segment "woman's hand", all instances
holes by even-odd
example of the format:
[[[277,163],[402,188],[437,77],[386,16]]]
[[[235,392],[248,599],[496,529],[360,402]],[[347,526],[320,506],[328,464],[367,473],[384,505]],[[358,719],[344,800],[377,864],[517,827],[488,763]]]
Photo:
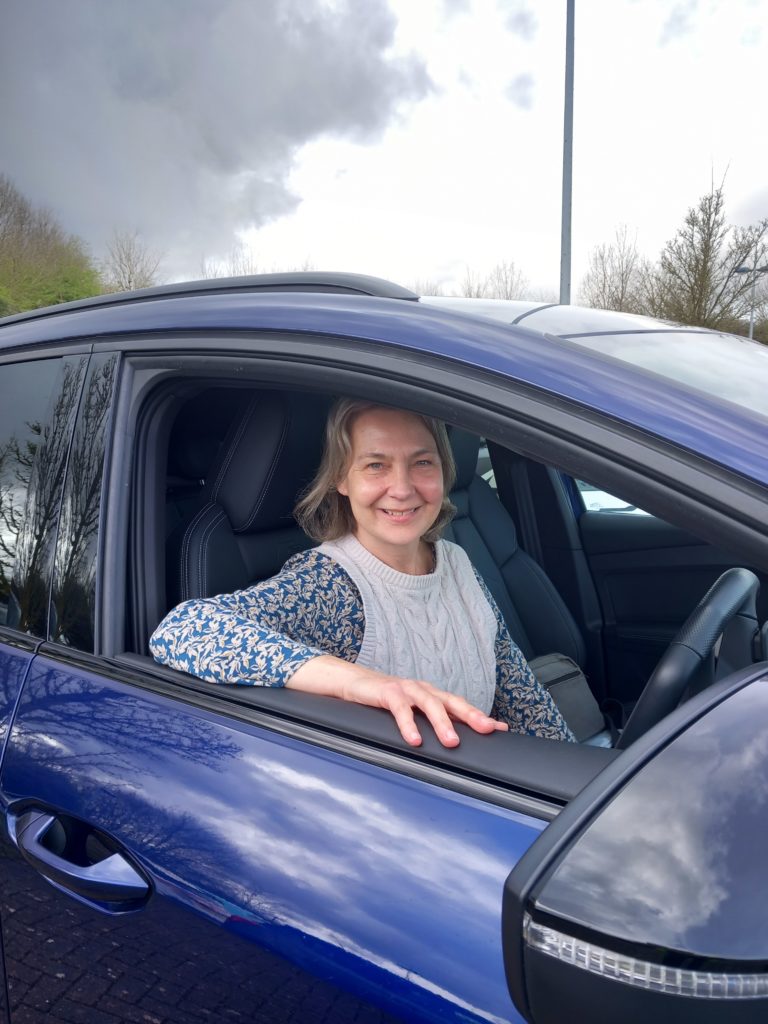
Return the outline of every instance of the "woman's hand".
[[[425,681],[393,677],[328,655],[315,658],[301,666],[287,683],[287,687],[318,694],[332,696],[365,705],[383,708],[391,712],[405,741],[414,747],[422,744],[422,737],[416,724],[414,710],[419,710],[426,715],[441,743],[447,747],[456,747],[460,741],[453,725],[454,721],[465,723],[477,732],[485,734],[500,730],[506,731],[508,726],[491,718],[459,696],[444,691]]]

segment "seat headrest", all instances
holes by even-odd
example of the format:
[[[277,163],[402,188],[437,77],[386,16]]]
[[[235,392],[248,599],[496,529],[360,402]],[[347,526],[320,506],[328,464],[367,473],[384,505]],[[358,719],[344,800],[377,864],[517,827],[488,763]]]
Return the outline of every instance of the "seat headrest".
[[[292,522],[292,511],[299,493],[313,477],[320,459],[329,399],[312,395],[289,395],[265,391],[253,393],[242,414],[235,419],[222,445],[217,464],[210,475],[209,499],[223,506],[234,533],[248,533],[284,527]]]
[[[480,445],[479,437],[457,427],[449,427],[449,438],[455,461],[457,475],[453,490],[461,490],[468,487],[475,476]]]

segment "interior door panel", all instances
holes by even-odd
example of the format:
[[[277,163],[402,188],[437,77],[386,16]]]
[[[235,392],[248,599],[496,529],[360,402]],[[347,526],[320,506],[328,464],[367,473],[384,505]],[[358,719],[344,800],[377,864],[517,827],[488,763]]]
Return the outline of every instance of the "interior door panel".
[[[603,612],[603,645],[609,694],[622,702],[630,702],[636,699],[664,650],[684,621],[718,576],[729,567],[742,564],[736,555],[700,541],[682,530],[652,516],[610,511],[585,511],[578,520],[581,541]],[[763,573],[758,613],[762,622],[768,614],[768,582]]]

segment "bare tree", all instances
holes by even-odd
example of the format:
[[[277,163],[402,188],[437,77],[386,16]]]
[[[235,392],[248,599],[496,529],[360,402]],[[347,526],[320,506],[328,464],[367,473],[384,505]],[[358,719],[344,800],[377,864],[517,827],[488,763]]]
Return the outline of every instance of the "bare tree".
[[[108,246],[108,253],[103,265],[102,271],[106,291],[111,292],[131,291],[152,286],[158,283],[158,273],[162,256],[148,248],[136,230],[132,232],[115,230]]]
[[[627,226],[623,226],[616,230],[614,243],[600,245],[594,248],[590,256],[589,269],[582,282],[579,291],[579,301],[583,304],[597,308],[628,312],[640,312],[642,308],[641,296],[643,276],[642,260],[636,246],[636,239],[630,239]]]
[[[274,262],[268,267],[258,261],[252,250],[239,241],[233,248],[226,261],[220,262],[208,257],[203,257],[200,264],[200,277],[206,280],[210,279],[247,276],[268,273],[293,272],[304,272],[316,269],[312,260],[307,257],[299,263],[294,265],[282,265]]]
[[[649,313],[677,322],[705,327],[731,329],[750,315],[752,275],[736,273],[737,267],[759,265],[768,261],[768,218],[748,227],[731,227],[725,223],[723,185],[711,188],[687,214],[683,225],[663,249],[658,266],[653,273],[646,275],[643,303]]]
[[[488,284],[486,278],[481,276],[467,266],[460,287],[460,294],[465,297],[480,298],[486,297]]]
[[[528,290],[529,284],[527,279],[512,260],[505,260],[496,264],[492,269],[486,280],[486,297],[504,299],[521,299]]]
[[[417,295],[432,296],[440,296],[445,294],[442,283],[429,278],[419,278],[406,286]]]

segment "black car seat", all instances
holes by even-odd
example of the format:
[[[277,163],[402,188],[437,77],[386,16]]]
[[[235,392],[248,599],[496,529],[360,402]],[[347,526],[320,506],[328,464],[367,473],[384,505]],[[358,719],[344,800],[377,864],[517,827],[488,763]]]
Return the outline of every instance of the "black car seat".
[[[313,544],[293,520],[292,511],[298,494],[311,479],[319,463],[329,399],[313,395],[258,391],[251,393],[241,413],[235,417],[207,475],[205,491],[198,513],[169,542],[169,563],[175,566],[176,578],[168,589],[169,603],[234,591],[275,574],[289,556]]]
[[[601,744],[611,742],[604,718],[584,676],[585,646],[581,633],[571,613],[542,567],[519,546],[514,522],[488,482],[476,473],[480,441],[477,436],[452,427],[450,437],[458,476],[450,497],[458,511],[444,535],[465,549],[497,602],[511,634],[542,683],[546,685],[578,738]]]

